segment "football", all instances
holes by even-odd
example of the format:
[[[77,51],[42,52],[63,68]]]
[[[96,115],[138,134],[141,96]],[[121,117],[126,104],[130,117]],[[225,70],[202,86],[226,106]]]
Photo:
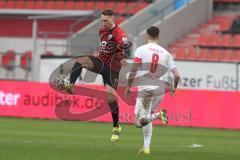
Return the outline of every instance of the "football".
[[[64,89],[64,86],[69,83],[66,77],[66,75],[59,74],[59,76],[58,74],[55,80],[55,82],[54,82],[56,87],[61,90]]]

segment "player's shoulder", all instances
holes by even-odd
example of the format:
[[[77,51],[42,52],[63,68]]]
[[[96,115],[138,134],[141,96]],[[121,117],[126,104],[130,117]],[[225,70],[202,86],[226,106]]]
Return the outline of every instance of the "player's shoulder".
[[[123,30],[120,26],[116,25],[115,29],[115,33],[116,32],[119,34],[124,34],[125,36],[125,33],[124,28]]]
[[[135,55],[141,56],[145,56],[146,51],[147,53],[148,45],[144,44],[146,45],[138,46],[140,47],[136,48],[135,52]]]
[[[144,44],[146,45],[142,45],[137,48],[136,51],[140,51],[145,50],[149,47],[148,44]]]
[[[160,45],[158,45],[158,46],[162,53],[164,53],[166,56],[171,57],[172,57],[172,56],[169,51]]]

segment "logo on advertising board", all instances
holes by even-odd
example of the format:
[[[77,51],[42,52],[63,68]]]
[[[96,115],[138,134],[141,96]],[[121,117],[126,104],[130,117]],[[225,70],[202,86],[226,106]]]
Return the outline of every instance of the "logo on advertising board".
[[[5,92],[2,90],[0,90],[0,106],[17,106],[18,104],[19,98],[20,100],[20,95],[19,93],[15,93]]]

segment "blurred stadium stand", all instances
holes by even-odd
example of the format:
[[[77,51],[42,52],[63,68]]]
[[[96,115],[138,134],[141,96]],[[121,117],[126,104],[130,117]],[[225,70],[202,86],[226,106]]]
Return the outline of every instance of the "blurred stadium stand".
[[[193,60],[191,59],[199,60],[221,62],[240,62],[240,54],[239,56],[240,50],[240,0],[214,0],[214,8],[213,17],[204,23],[199,25],[198,27],[194,29],[189,33],[183,36],[183,38],[178,39],[176,42],[169,45],[169,49],[173,54],[177,60]]]

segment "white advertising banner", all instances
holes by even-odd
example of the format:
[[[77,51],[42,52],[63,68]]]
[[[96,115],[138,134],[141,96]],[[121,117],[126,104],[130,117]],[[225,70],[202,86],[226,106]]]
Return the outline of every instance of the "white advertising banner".
[[[216,90],[222,90],[235,91],[240,89],[240,66],[236,63],[224,63],[204,62],[176,61],[177,66],[179,70],[181,76],[181,80],[178,88],[191,89]],[[61,59],[56,58],[54,59],[42,59],[41,64],[40,82],[48,82],[49,77],[53,71],[55,69],[63,63],[70,59]],[[98,75],[94,83],[95,84],[102,84],[102,80],[100,75]]]
[[[179,87],[182,88],[200,89],[215,90],[230,90],[234,91],[238,89],[239,81],[238,83],[239,79],[237,76],[237,64],[235,63],[225,63],[203,62],[195,62],[177,61],[176,63],[181,75],[181,81]]]

